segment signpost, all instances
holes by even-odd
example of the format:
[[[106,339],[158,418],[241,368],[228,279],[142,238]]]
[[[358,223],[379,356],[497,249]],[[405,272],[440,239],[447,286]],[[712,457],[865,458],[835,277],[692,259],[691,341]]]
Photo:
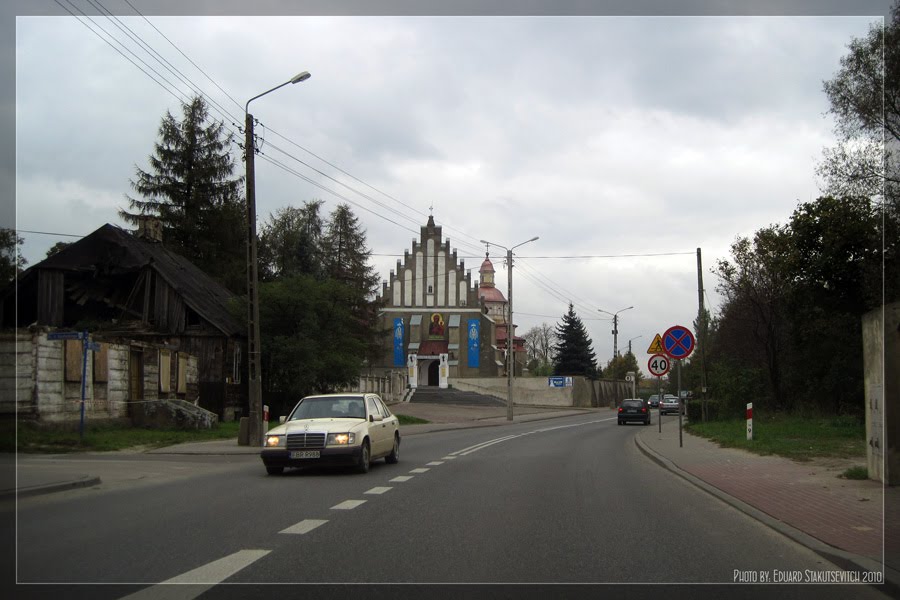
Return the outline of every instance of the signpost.
[[[61,331],[51,332],[47,334],[47,340],[81,340],[82,344],[82,367],[81,390],[80,423],[79,433],[81,442],[83,442],[85,417],[86,376],[88,357],[88,350],[98,352],[100,349],[100,343],[89,341],[89,332],[86,330],[82,332],[66,331]]]
[[[752,413],[752,403],[747,403],[746,408],[746,416],[747,438],[748,441],[752,441],[753,437],[752,422],[753,422]]]
[[[658,381],[658,397],[659,401],[658,408],[658,430],[661,434],[661,426],[662,418],[661,407],[663,396],[661,390],[661,377],[667,373],[670,367],[670,362],[667,356],[663,354],[654,354],[649,360],[648,365],[648,369],[652,375],[656,376]]]
[[[675,325],[666,330],[662,337],[662,344],[665,352],[673,359],[678,361],[678,377],[679,425],[679,446],[683,447],[682,432],[682,414],[684,409],[684,405],[681,395],[680,383],[681,377],[681,360],[688,357],[694,349],[695,345],[695,339],[693,333],[686,327],[679,325]]]

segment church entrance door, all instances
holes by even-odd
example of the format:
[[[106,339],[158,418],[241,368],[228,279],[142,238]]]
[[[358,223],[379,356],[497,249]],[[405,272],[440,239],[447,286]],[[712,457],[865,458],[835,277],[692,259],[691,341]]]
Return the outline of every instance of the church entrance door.
[[[427,386],[439,386],[439,367],[440,363],[437,359],[430,362],[428,367],[428,371]]]

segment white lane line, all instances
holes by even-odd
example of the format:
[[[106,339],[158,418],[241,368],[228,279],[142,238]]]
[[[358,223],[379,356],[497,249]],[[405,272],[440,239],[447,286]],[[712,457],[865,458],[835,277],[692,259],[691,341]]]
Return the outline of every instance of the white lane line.
[[[366,502],[366,500],[348,500],[331,507],[332,510],[352,510]]]
[[[503,441],[517,437],[517,435],[511,435],[491,440],[484,442],[465,448],[461,450],[449,453],[451,455],[460,455],[470,450],[476,449],[484,445],[496,443],[500,441]]]
[[[448,456],[450,455],[442,457],[442,460],[455,460],[456,456]]]
[[[199,596],[208,590],[271,552],[270,550],[254,549],[256,550],[241,550],[235,553],[202,566],[122,598],[122,600],[191,600]],[[196,585],[168,585],[166,584],[198,584]]]
[[[328,522],[327,520],[306,519],[294,525],[279,532],[283,534],[305,534]]]
[[[363,493],[368,494],[379,495],[391,490],[391,487],[375,487]]]
[[[409,471],[410,473],[414,473],[419,474],[424,473],[430,470],[431,469],[425,468],[417,468]]]
[[[390,482],[405,482],[410,480],[413,479],[413,476],[398,476],[390,480]]]
[[[434,461],[427,463],[426,467],[427,466],[438,466],[444,464],[443,461]]]

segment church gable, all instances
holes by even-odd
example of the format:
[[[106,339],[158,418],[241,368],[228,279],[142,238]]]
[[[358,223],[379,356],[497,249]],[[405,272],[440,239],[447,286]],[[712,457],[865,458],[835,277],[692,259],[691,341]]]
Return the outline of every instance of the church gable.
[[[382,296],[385,308],[477,308],[479,304],[477,289],[473,288],[470,274],[466,272],[464,261],[458,261],[457,250],[450,250],[450,241],[442,239],[441,227],[434,224],[433,217],[429,217],[427,225],[421,227],[420,240],[413,240],[411,250],[405,250],[402,263],[398,259],[396,269],[390,272],[389,281],[383,285]]]

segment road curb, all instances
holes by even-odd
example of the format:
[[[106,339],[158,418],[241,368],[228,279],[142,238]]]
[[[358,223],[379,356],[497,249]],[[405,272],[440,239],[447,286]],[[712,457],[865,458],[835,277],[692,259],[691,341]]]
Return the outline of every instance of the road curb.
[[[817,554],[848,571],[883,571],[885,580],[884,584],[872,584],[872,586],[892,597],[900,597],[900,573],[887,565],[866,557],[850,553],[832,546],[782,521],[775,518],[747,503],[730,495],[682,469],[673,462],[650,448],[640,439],[641,435],[637,433],[634,437],[636,446],[642,453],[660,466],[677,475],[704,491],[796,542],[806,547]]]
[[[102,483],[101,478],[97,476],[89,476],[85,475],[82,478],[63,482],[32,486],[4,491],[0,492],[0,499],[5,499],[17,497],[20,498],[42,495],[72,489],[87,487],[92,487]]]

